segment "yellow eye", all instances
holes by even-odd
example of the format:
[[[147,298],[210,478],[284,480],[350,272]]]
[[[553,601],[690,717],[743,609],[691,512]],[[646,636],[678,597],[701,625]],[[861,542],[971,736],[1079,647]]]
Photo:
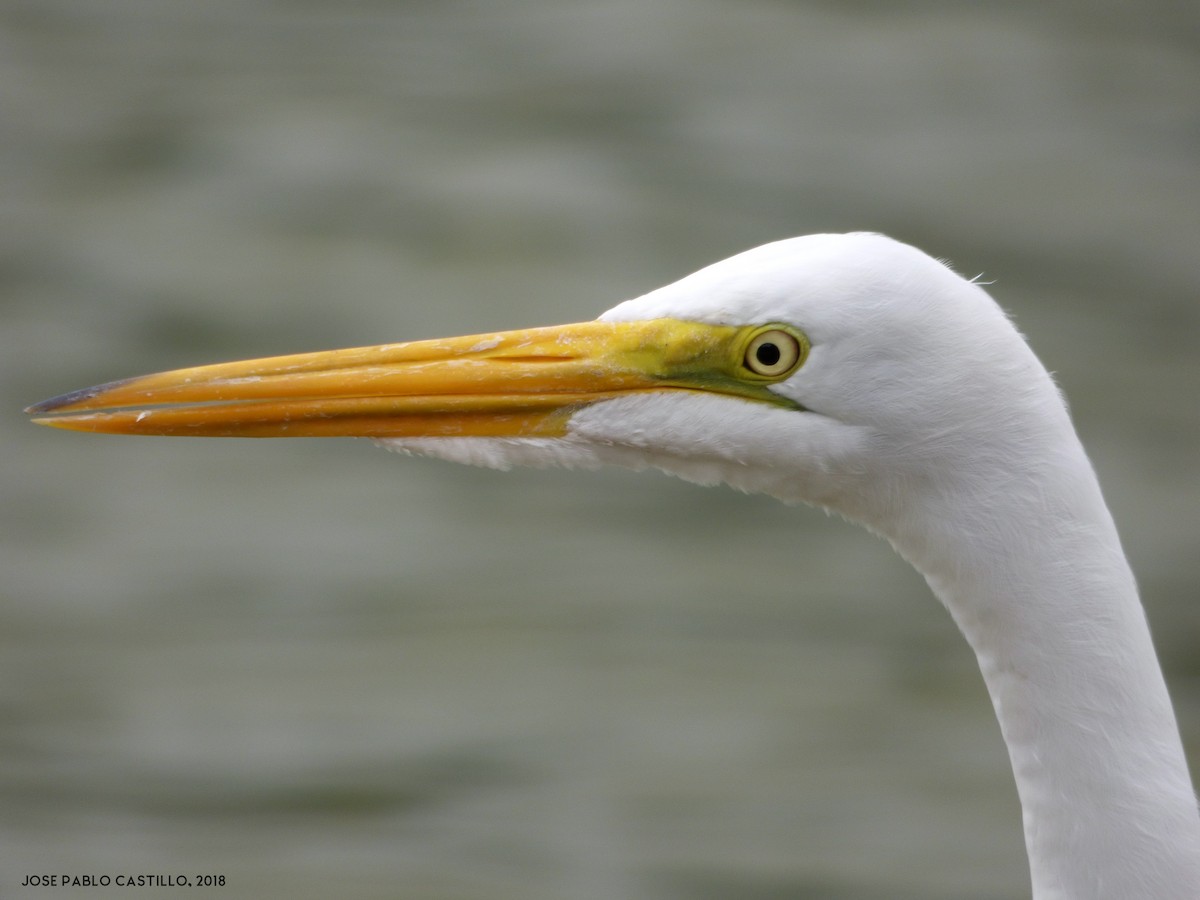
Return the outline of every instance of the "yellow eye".
[[[772,328],[763,331],[753,337],[746,347],[743,363],[748,370],[756,375],[767,378],[777,378],[789,374],[803,361],[806,349],[797,336],[787,331],[777,328]]]

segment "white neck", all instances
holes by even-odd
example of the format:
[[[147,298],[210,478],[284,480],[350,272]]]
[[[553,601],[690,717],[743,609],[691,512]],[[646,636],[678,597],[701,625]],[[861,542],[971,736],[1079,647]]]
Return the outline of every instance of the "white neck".
[[[1024,815],[1024,826],[1035,900],[1097,900],[1101,898],[1144,898],[1192,900],[1200,896],[1200,821],[1176,722],[1136,588],[1091,467],[1072,434],[1059,465],[1049,464],[1040,483],[1018,493],[1002,482],[965,487],[935,501],[938,510],[921,512],[890,529],[893,543],[926,577],[975,650],[1008,747]],[[1014,522],[1023,523],[1019,533],[1010,533]]]

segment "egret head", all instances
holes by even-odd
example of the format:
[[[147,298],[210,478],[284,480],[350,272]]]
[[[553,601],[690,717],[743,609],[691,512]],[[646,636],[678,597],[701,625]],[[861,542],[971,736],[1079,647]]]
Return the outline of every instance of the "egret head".
[[[368,436],[398,450],[480,465],[652,466],[701,483],[727,482],[738,488],[818,504],[871,523],[879,515],[862,504],[888,505],[901,485],[934,471],[958,445],[981,449],[971,423],[984,422],[992,434],[1006,411],[1028,401],[1029,388],[1055,396],[1049,379],[985,291],[913,248],[872,234],[806,236],[757,247],[610,310],[596,322],[454,339],[378,346],[202,367],[121,381],[65,395],[30,408],[42,423],[79,430],[201,436]]]

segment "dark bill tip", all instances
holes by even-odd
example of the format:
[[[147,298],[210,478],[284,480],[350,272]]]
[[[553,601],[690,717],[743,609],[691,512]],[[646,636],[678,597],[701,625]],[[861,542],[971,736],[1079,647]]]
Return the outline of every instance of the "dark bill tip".
[[[100,395],[137,379],[125,378],[70,392],[36,403],[25,408],[24,413],[32,415],[36,415],[59,412],[83,404]]]

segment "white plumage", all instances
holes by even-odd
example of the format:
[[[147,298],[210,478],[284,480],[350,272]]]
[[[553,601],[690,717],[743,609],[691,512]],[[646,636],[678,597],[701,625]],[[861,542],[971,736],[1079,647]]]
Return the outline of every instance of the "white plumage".
[[[1008,746],[1024,812],[1025,832],[1036,899],[1200,898],[1200,820],[1176,724],[1131,572],[1091,467],[1054,382],[988,293],[911,247],[871,234],[804,236],[756,248],[608,311],[603,320],[675,318],[721,324],[784,321],[806,332],[813,346],[806,364],[774,390],[800,403],[806,412],[760,406],[732,397],[671,393],[639,395],[597,403],[574,414],[564,439],[417,439],[386,442],[402,449],[483,465],[651,466],[702,484],[719,483],[828,508],[882,535],[924,575],[975,650]]]

